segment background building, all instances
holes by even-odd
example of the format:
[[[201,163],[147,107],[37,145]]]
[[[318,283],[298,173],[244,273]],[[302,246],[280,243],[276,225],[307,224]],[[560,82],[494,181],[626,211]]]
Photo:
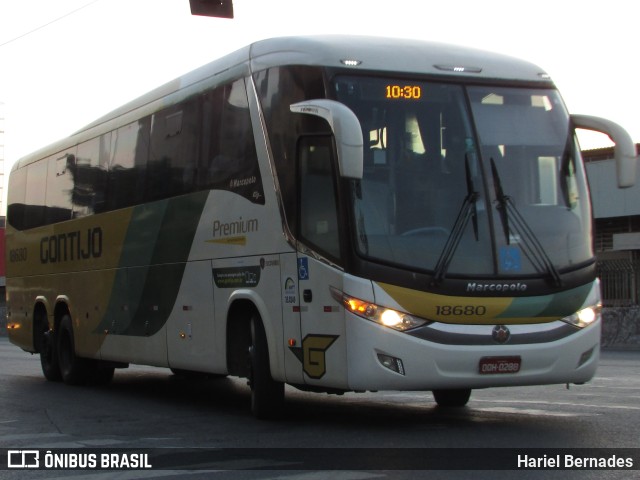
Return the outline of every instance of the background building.
[[[598,261],[598,274],[601,279],[604,305],[610,307],[640,305],[640,167],[636,175],[636,183],[634,187],[623,189],[617,188],[615,163],[613,159],[613,147],[583,151],[593,202],[595,225],[594,243]]]
[[[606,348],[640,349],[640,165],[636,177],[635,187],[624,189],[617,189],[615,161],[613,159],[613,148],[583,151],[593,202],[595,228],[594,242],[597,258],[597,273],[600,278],[604,309],[603,318],[602,345]]]
[[[2,227],[4,227],[4,216],[6,215],[5,194],[4,190],[5,186],[5,156],[4,152],[5,140],[5,104],[0,101],[0,218],[2,221]]]
[[[5,194],[4,190],[5,184],[5,157],[4,153],[5,139],[5,104],[0,101],[0,333],[2,333],[6,327],[6,315],[5,288],[6,284],[5,269],[5,224],[6,206],[4,202]]]

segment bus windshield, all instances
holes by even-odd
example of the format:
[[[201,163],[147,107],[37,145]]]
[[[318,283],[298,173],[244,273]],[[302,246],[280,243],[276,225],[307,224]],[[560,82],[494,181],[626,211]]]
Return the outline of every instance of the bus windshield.
[[[362,181],[352,182],[351,198],[358,254],[371,260],[420,271],[435,272],[437,277],[478,275],[519,276],[549,276],[559,282],[558,271],[579,267],[592,260],[590,209],[585,175],[567,112],[556,90],[461,85],[398,79],[340,76],[334,82],[337,99],[351,108],[361,121],[364,138],[364,173]]]

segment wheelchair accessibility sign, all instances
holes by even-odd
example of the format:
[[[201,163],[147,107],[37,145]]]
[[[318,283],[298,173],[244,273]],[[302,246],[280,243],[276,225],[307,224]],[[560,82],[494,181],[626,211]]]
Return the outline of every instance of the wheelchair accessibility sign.
[[[309,278],[309,273],[308,258],[306,257],[301,257],[303,258],[298,258],[298,276],[299,280],[308,280]]]

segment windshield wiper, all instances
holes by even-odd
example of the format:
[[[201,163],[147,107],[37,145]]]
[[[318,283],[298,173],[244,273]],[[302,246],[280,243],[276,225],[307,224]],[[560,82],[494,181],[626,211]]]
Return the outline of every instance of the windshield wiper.
[[[497,209],[500,216],[501,222],[507,245],[510,245],[509,225],[508,208],[508,204],[511,198],[504,194],[499,175],[493,157],[491,157],[490,160],[491,167],[495,192],[498,204]]]
[[[494,159],[490,158],[495,193],[497,201],[497,209],[499,213],[507,246],[511,244],[511,239],[509,219],[512,219],[513,231],[520,238],[524,254],[530,262],[538,271],[548,273],[552,280],[554,286],[562,286],[562,281],[560,275],[538,239],[532,229],[530,228],[525,219],[515,206],[510,196],[506,195],[504,192]]]
[[[466,226],[471,218],[472,221],[475,239],[479,240],[477,212],[477,200],[479,195],[475,188],[470,170],[468,154],[465,154],[465,168],[467,192],[460,210],[443,250],[436,265],[433,282],[437,284],[441,283],[445,276],[453,256],[459,245],[464,233]]]

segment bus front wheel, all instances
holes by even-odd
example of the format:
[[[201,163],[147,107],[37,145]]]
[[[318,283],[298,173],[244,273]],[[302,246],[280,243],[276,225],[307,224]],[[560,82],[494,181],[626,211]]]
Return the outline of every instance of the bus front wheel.
[[[468,403],[471,393],[471,389],[449,389],[447,390],[433,390],[433,393],[435,400],[439,407],[464,407]]]
[[[251,410],[255,417],[261,419],[265,419],[274,418],[278,416],[282,409],[284,401],[284,383],[273,380],[270,370],[268,347],[264,328],[258,315],[254,315],[251,321],[251,345],[249,349],[250,371],[249,383],[251,388]]]

